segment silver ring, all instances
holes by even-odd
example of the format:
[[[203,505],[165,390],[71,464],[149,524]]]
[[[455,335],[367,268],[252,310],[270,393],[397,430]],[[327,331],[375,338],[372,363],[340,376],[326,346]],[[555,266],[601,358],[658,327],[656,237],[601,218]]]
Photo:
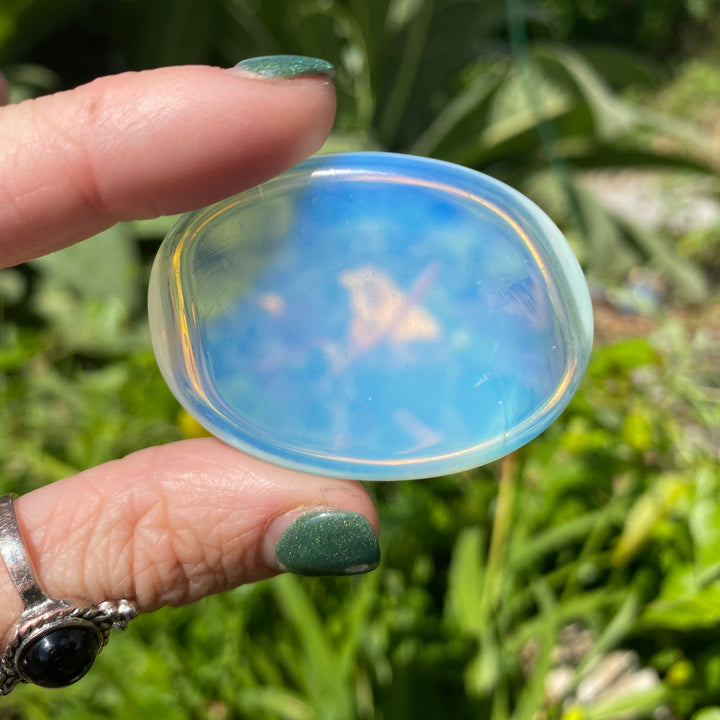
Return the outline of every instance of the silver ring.
[[[0,554],[24,604],[24,609],[14,626],[5,637],[3,654],[0,658],[0,695],[7,695],[17,683],[31,683],[45,687],[62,687],[72,684],[84,676],[92,666],[97,655],[107,642],[111,629],[125,629],[127,623],[137,615],[137,609],[130,601],[104,602],[97,605],[81,601],[51,599],[43,590],[37,578],[23,541],[18,524],[11,495],[0,496]]]

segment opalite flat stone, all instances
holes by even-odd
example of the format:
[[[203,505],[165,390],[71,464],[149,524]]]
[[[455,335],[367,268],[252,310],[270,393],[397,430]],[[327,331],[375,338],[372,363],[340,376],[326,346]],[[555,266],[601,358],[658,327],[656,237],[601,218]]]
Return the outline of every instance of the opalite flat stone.
[[[537,206],[509,187],[482,174],[444,162],[396,154],[352,153],[318,156],[259,187],[205,209],[182,216],[157,255],[150,286],[150,320],[155,353],[166,382],[188,412],[217,437],[255,456],[303,471],[368,480],[408,479],[453,473],[498,459],[532,439],[559,415],[575,391],[587,365],[592,341],[592,311],[587,287],[578,264],[561,233]]]

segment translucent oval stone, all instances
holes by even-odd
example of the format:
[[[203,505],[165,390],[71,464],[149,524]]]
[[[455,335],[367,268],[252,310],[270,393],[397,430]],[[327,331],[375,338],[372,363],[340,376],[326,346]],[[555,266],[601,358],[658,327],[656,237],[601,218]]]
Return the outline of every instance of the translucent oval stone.
[[[437,160],[383,153],[319,155],[263,185],[205,209],[183,216],[165,240],[154,265],[150,290],[150,320],[155,353],[164,378],[187,411],[216,436],[249,453],[272,462],[310,472],[368,480],[408,479],[453,473],[497,459],[531,440],[559,415],[575,391],[587,365],[592,341],[592,311],[587,287],[578,264],[561,233],[538,207],[510,187],[476,172]]]

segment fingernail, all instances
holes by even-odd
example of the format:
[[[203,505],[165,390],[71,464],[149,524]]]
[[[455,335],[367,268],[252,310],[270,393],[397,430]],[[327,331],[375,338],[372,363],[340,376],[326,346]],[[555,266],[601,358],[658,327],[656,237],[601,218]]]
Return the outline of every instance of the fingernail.
[[[322,59],[296,55],[274,55],[250,58],[237,63],[231,71],[236,70],[267,78],[292,78],[320,74],[332,79],[335,74],[335,69],[332,64]]]
[[[299,514],[291,513],[278,519],[270,526],[266,538],[270,545],[267,560],[269,564],[293,573],[310,576],[351,575],[367,572],[377,567],[380,557],[378,541],[373,527],[365,517],[358,513],[332,509],[316,509]]]

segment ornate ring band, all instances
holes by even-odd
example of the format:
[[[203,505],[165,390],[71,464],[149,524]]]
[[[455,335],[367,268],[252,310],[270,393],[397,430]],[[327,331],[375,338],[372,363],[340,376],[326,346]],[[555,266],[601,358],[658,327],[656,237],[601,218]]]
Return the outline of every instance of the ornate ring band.
[[[97,655],[107,642],[111,628],[124,629],[129,621],[137,615],[137,608],[130,601],[104,602],[97,605],[81,601],[51,599],[41,587],[24,544],[15,513],[11,495],[0,496],[0,554],[24,604],[24,610],[5,638],[4,650],[0,660],[0,695],[7,695],[17,683],[32,683],[45,687],[62,687],[72,684],[84,676],[92,666]]]

